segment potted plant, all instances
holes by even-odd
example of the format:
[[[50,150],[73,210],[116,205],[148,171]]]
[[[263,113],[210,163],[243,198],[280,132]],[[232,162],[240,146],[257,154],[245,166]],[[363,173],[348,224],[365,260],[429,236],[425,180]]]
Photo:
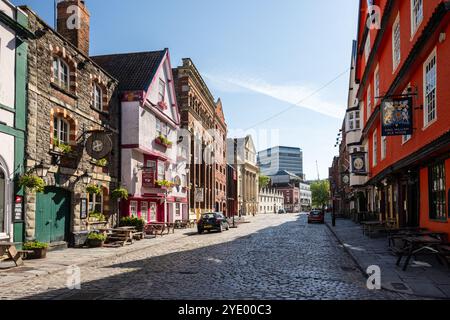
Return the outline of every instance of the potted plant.
[[[167,148],[171,148],[173,144],[172,141],[171,141],[163,135],[159,135],[155,140],[156,143],[163,146]]]
[[[96,212],[92,212],[90,213],[89,214],[89,218],[90,222],[104,222],[106,221],[106,217],[102,213]]]
[[[128,199],[128,192],[125,188],[121,187],[112,191],[111,195],[112,199],[119,200],[123,199],[126,200]]]
[[[30,259],[41,259],[46,258],[47,251],[48,249],[48,245],[49,244],[36,241],[31,241],[23,244],[23,250],[28,251],[33,251],[33,253],[28,255],[27,258]]]
[[[106,239],[106,235],[102,233],[91,232],[88,236],[88,244],[90,248],[95,248],[102,247]]]
[[[108,163],[107,159],[103,158],[101,159],[100,159],[96,161],[96,165],[101,167],[105,167],[109,164]]]
[[[36,192],[40,193],[44,192],[45,184],[44,180],[41,178],[35,175],[31,174],[25,174],[19,178],[19,185],[20,187],[24,187],[28,189],[32,192]]]
[[[58,152],[62,153],[67,154],[71,152],[72,152],[72,148],[70,145],[60,142],[58,138],[56,136],[53,140],[54,151]]]
[[[171,188],[175,185],[171,182],[166,180],[158,180],[154,182],[156,183],[155,184],[163,189],[171,190]]]
[[[144,220],[140,218],[134,217],[125,217],[121,219],[119,224],[121,228],[122,227],[135,227],[138,232],[143,232],[145,225],[146,224]]]
[[[97,194],[95,195],[101,194],[101,187],[96,185],[88,185],[86,188],[86,192],[89,194]]]

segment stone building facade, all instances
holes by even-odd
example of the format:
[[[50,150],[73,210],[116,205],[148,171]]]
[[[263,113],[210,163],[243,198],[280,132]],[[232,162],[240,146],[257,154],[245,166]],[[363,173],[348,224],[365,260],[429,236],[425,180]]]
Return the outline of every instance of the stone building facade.
[[[181,116],[182,128],[185,132],[184,136],[190,140],[189,146],[190,162],[189,170],[190,174],[190,218],[198,218],[199,214],[208,211],[220,211],[225,212],[227,208],[226,168],[226,146],[227,128],[220,99],[216,101],[190,58],[183,59],[183,64],[173,70],[175,85]]]
[[[283,193],[275,189],[261,189],[259,192],[259,213],[268,214],[278,213],[279,209],[284,209],[284,197]]]
[[[29,27],[36,35],[36,39],[29,42],[28,65],[28,98],[26,168],[28,172],[35,172],[36,166],[44,167],[48,173],[43,177],[46,184],[45,192],[41,193],[33,193],[28,190],[26,195],[25,238],[49,243],[60,244],[69,242],[73,232],[92,229],[93,225],[89,216],[91,212],[102,213],[109,223],[113,223],[116,203],[109,196],[111,191],[118,187],[119,145],[119,119],[117,90],[118,82],[103,70],[89,58],[89,39],[84,36],[89,25],[89,14],[83,0],[71,0],[58,3],[58,32],[52,29],[28,7],[21,7],[29,16]],[[69,18],[67,7],[71,5],[78,6],[83,24],[81,29],[66,30],[67,26],[64,22]],[[88,194],[86,185],[99,186],[101,191],[97,194]]]
[[[237,187],[238,215],[255,215],[258,213],[259,189],[259,169],[256,163],[256,150],[251,134],[243,138],[232,138],[227,140],[227,162],[235,168],[237,176]]]

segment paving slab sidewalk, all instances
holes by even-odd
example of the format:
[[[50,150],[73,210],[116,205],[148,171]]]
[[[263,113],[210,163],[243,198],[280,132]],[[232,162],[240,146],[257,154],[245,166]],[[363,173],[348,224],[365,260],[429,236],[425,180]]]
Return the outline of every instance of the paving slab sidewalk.
[[[445,267],[438,264],[436,259],[427,257],[418,256],[419,261],[412,260],[407,271],[403,271],[401,266],[396,266],[396,258],[389,250],[387,238],[370,238],[362,234],[362,227],[350,220],[346,219],[336,219],[336,227],[332,227],[331,216],[327,215],[325,222],[344,248],[356,262],[363,273],[365,274],[368,267],[374,265],[379,266],[381,270],[381,278],[382,288],[386,290],[398,292],[404,294],[410,294],[412,298],[419,297],[437,299],[450,299],[450,271]]]

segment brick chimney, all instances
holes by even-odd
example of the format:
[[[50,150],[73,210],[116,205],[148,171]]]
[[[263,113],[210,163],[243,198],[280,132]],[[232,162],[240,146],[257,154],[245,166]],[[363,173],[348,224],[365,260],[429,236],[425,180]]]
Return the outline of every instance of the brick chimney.
[[[90,22],[90,15],[85,4],[85,0],[60,0],[57,5],[57,32],[61,34],[65,38],[74,45],[87,56],[89,56],[89,44]]]

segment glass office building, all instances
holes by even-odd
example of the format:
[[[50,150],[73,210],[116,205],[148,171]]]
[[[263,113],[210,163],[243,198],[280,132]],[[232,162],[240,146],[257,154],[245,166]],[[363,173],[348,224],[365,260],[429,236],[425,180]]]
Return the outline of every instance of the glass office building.
[[[259,151],[257,161],[260,168],[261,175],[269,176],[274,175],[278,172],[284,170],[290,172],[303,178],[303,154],[302,149],[299,148],[279,146],[262,151]]]

